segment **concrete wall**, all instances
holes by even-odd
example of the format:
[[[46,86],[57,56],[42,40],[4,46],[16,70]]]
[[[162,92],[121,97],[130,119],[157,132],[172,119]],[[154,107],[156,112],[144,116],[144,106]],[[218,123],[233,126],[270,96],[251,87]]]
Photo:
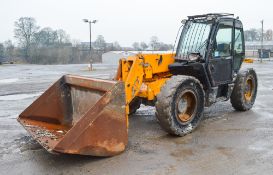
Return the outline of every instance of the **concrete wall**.
[[[259,57],[258,50],[246,50],[245,55],[247,59],[247,57],[254,58],[258,58]]]

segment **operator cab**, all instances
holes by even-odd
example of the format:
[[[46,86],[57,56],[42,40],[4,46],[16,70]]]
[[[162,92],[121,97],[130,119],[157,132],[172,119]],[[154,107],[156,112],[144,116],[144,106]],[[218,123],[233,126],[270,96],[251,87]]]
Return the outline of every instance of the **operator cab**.
[[[183,21],[184,26],[178,43],[175,57],[176,63],[168,66],[172,74],[177,75],[192,75],[201,81],[205,88],[216,87],[222,85],[228,84],[233,82],[235,76],[238,72],[240,68],[245,55],[245,48],[243,26],[241,22],[238,18],[234,18],[232,14],[223,14],[214,13],[210,14],[193,16],[189,16],[187,20]]]

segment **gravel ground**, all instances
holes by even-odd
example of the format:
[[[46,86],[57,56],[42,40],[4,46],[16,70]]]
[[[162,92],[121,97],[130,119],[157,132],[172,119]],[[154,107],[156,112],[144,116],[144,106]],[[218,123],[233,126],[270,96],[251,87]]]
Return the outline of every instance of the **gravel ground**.
[[[95,71],[88,73],[86,65],[4,65],[0,66],[0,174],[116,174],[154,174],[158,175],[165,174],[272,174],[273,170],[273,107],[273,62],[256,63],[244,65],[255,68],[258,74],[259,84],[258,94],[255,105],[252,110],[245,112],[237,112],[231,107],[230,102],[220,102],[205,110],[204,120],[194,132],[184,137],[174,137],[165,133],[157,123],[154,113],[154,108],[142,106],[135,115],[130,118],[129,135],[129,143],[125,152],[117,156],[109,158],[100,158],[88,156],[66,155],[54,155],[50,154],[34,141],[16,120],[17,116],[54,82],[63,74],[74,74],[106,79],[113,76],[116,68],[110,65],[95,65]]]

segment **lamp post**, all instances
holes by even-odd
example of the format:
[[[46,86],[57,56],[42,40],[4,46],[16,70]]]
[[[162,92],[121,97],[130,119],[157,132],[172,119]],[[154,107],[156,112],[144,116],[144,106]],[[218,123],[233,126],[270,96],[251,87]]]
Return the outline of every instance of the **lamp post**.
[[[92,20],[84,19],[82,20],[86,23],[89,23],[89,27],[90,37],[89,49],[90,61],[90,72],[92,69],[92,53],[91,55],[92,50],[92,46],[91,33],[91,28],[92,24],[94,24],[99,21],[95,20]]]

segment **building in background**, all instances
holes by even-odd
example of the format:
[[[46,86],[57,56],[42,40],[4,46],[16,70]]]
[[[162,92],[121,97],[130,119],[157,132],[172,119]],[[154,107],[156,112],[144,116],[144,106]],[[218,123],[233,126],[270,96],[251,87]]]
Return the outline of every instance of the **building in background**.
[[[261,48],[261,41],[247,41],[245,45],[246,47],[246,57],[250,57],[257,58],[259,57],[259,51]],[[263,44],[263,48],[265,51],[270,53],[269,56],[272,57],[273,55],[272,50],[273,52],[273,41],[264,41]]]

